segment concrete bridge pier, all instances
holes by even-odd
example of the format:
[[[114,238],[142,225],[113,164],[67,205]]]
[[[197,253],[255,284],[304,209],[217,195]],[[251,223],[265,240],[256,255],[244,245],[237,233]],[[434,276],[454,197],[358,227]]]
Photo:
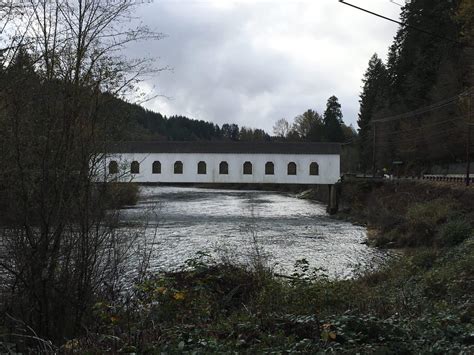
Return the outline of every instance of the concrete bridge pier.
[[[335,184],[330,184],[332,185],[328,185],[329,190],[329,194],[327,211],[329,214],[333,214],[337,213],[338,209],[338,199],[337,188]]]

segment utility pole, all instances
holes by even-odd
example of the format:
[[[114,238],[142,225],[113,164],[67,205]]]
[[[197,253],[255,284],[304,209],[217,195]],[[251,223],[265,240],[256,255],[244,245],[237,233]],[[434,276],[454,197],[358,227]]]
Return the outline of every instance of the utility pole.
[[[376,166],[376,122],[374,121],[372,121],[373,137],[373,145],[372,170],[372,177],[375,178]]]
[[[470,182],[470,159],[471,133],[471,125],[472,127],[471,118],[471,106],[472,88],[471,88],[468,93],[468,99],[467,120],[467,130],[466,151],[466,156],[467,160],[466,169],[466,186],[469,186]]]

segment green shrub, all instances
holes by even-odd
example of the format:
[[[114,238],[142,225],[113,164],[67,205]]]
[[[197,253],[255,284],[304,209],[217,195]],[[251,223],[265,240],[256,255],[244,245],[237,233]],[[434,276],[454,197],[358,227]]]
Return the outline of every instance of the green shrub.
[[[433,247],[428,249],[422,249],[418,250],[410,256],[410,261],[411,265],[423,270],[427,270],[432,268],[435,262],[439,255],[439,251]]]
[[[453,246],[458,244],[462,242],[468,238],[472,233],[472,229],[470,223],[463,219],[456,219],[446,222],[440,229],[436,239],[436,244],[440,246]]]
[[[139,188],[138,184],[134,183],[111,183],[107,185],[107,189],[104,191],[105,195],[105,201],[109,208],[121,208],[125,206],[129,206],[134,205],[138,202],[139,192]]]
[[[408,244],[411,245],[432,245],[436,233],[440,226],[450,218],[456,209],[456,201],[449,199],[439,198],[431,201],[414,204],[408,208],[406,215],[406,220],[408,232],[411,238]]]

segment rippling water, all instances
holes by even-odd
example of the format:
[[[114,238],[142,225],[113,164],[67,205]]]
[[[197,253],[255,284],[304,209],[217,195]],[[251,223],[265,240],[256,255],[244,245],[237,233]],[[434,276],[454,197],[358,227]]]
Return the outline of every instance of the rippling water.
[[[152,245],[155,251],[151,264],[152,270],[171,270],[183,265],[184,261],[195,256],[197,251],[204,251],[219,257],[230,258],[240,261],[248,261],[257,250],[268,257],[268,262],[279,272],[289,274],[293,271],[296,260],[304,258],[308,261],[311,267],[323,268],[329,276],[350,277],[356,269],[380,265],[387,257],[386,252],[365,245],[366,228],[349,223],[332,219],[326,214],[324,205],[305,200],[298,199],[289,194],[261,191],[221,190],[177,187],[142,187],[140,193],[140,201],[135,207],[121,211],[121,219],[127,226],[122,228],[134,229],[134,225],[148,224],[144,234],[146,241]]]

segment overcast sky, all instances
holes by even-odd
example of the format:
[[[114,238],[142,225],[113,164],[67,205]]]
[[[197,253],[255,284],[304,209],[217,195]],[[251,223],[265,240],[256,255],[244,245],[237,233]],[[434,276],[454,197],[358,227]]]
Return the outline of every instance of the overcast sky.
[[[294,117],[310,108],[323,113],[328,97],[335,94],[341,102],[345,122],[357,128],[358,96],[361,89],[361,80],[371,56],[376,51],[384,60],[398,25],[378,18],[341,4],[336,0],[153,0],[152,3],[141,6],[137,14],[145,24],[167,35],[165,39],[149,43],[142,43],[129,49],[132,55],[158,57],[160,66],[168,66],[173,69],[142,83],[146,89],[154,88],[155,93],[166,95],[143,104],[148,108],[166,115],[179,114],[216,123],[236,123],[240,126],[262,128],[271,133],[274,123],[282,117],[292,122]],[[349,2],[393,18],[398,18],[401,7],[388,0],[346,0]]]

